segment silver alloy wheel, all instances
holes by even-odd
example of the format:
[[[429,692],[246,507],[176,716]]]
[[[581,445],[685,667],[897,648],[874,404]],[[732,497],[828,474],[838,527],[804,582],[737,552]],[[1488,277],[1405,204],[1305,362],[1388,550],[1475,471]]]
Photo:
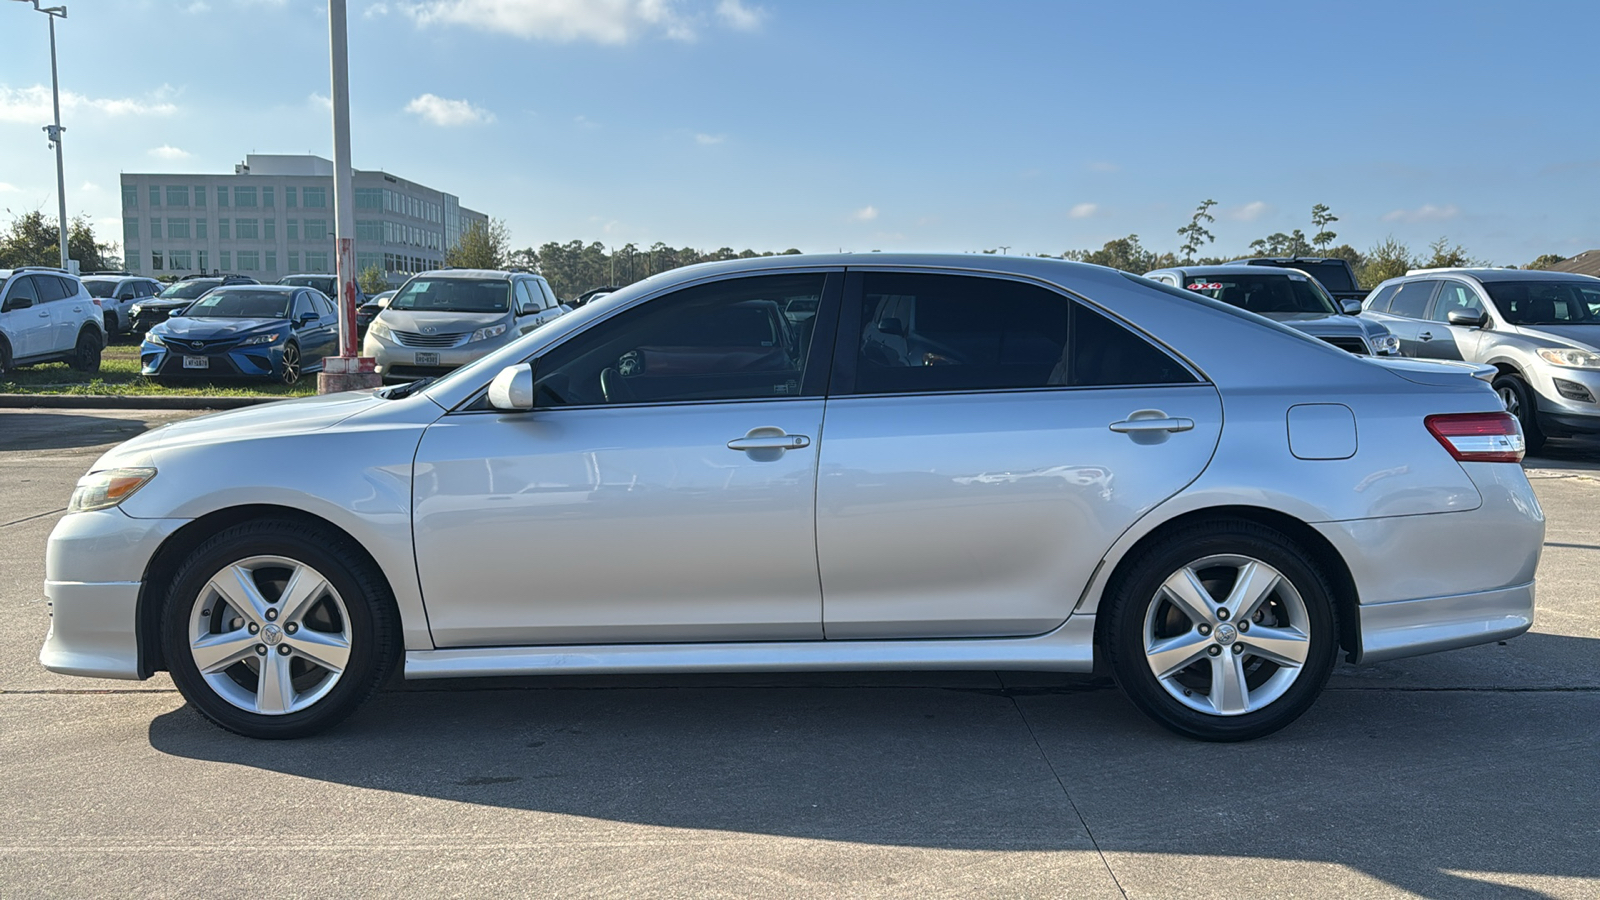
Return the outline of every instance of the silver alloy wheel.
[[[234,562],[212,575],[190,609],[189,635],[191,655],[201,676],[219,697],[248,712],[264,715],[286,715],[311,707],[334,688],[348,664],[352,642],[348,610],[339,594],[322,574],[301,562],[278,556],[256,556]]]
[[[1521,413],[1521,405],[1520,398],[1516,390],[1508,386],[1500,387],[1497,392],[1505,407],[1507,412],[1520,419]]]
[[[287,384],[293,384],[298,381],[300,374],[300,355],[297,347],[293,343],[285,346],[282,364],[282,380]]]
[[[1143,646],[1152,674],[1171,696],[1189,708],[1210,715],[1235,716],[1261,710],[1280,698],[1297,679],[1310,653],[1309,614],[1301,595],[1282,573],[1260,560],[1240,555],[1214,555],[1191,562],[1169,576],[1151,600],[1144,621]]]

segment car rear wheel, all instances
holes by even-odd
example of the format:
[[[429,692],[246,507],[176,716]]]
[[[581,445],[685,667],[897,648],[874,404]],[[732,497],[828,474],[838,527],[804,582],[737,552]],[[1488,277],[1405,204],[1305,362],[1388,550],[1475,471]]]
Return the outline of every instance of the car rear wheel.
[[[286,345],[284,349],[279,376],[282,383],[286,385],[294,385],[299,379],[301,372],[301,358],[298,346],[291,342]]]
[[[295,738],[319,732],[343,720],[371,695],[392,670],[398,657],[396,617],[389,593],[370,562],[346,540],[288,521],[259,521],[230,527],[205,542],[189,556],[173,581],[163,613],[164,654],[176,686],[195,710],[225,729],[255,738]]]
[[[1507,374],[1499,377],[1493,382],[1493,387],[1510,414],[1517,418],[1522,428],[1527,452],[1536,452],[1545,445],[1546,437],[1537,420],[1537,402],[1532,390],[1520,376]]]
[[[90,328],[86,327],[80,331],[70,362],[71,368],[83,372],[96,372],[100,369],[103,344],[101,337]]]
[[[1310,555],[1286,535],[1251,521],[1224,520],[1188,526],[1164,538],[1131,561],[1127,574],[1111,592],[1104,646],[1115,677],[1134,704],[1166,728],[1183,735],[1207,741],[1243,741],[1274,733],[1302,715],[1320,694],[1337,659],[1337,632],[1331,590]]]
[[[13,371],[13,359],[11,349],[9,344],[4,337],[0,337],[0,375],[6,375]]]
[[[115,312],[107,312],[104,316],[104,325],[108,343],[112,336],[118,334],[118,319]]]

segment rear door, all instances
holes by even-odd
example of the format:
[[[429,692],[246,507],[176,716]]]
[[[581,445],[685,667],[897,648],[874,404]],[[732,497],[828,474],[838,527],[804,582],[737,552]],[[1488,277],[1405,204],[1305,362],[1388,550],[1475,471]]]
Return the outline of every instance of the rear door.
[[[1422,355],[1422,345],[1431,341],[1434,336],[1426,321],[1429,302],[1439,282],[1432,280],[1422,280],[1402,283],[1390,298],[1387,308],[1380,311],[1375,304],[1371,313],[1382,322],[1399,341],[1401,354],[1405,356],[1417,357]],[[1426,337],[1421,336],[1424,331],[1428,332]]]
[[[906,270],[851,270],[834,353],[835,374],[827,406],[817,488],[817,543],[824,598],[824,627],[828,639],[913,638],[1020,635],[1048,632],[1066,619],[1107,548],[1135,519],[1192,481],[1206,466],[1220,434],[1221,406],[1217,391],[1169,354],[1102,311],[1036,283],[991,276],[939,274]],[[1128,432],[1128,422],[1145,418],[1182,420],[1188,429]]]
[[[52,325],[47,347],[43,352],[66,352],[75,346],[79,329],[85,318],[84,307],[88,302],[77,297],[77,284],[53,275],[40,274],[33,277],[43,310],[47,312]]]

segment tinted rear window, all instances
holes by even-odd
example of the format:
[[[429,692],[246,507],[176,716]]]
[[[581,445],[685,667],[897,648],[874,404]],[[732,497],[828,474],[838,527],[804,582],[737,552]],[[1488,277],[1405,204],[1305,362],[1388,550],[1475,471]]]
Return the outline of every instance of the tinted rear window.
[[[1402,284],[1391,301],[1388,311],[1393,315],[1419,319],[1424,318],[1428,302],[1436,285],[1434,281],[1419,281]]]
[[[83,283],[91,296],[97,298],[107,298],[112,296],[117,286],[117,282],[103,281],[84,281]]]
[[[1208,275],[1192,276],[1187,279],[1184,287],[1236,307],[1261,314],[1276,313],[1303,313],[1334,314],[1335,310],[1330,299],[1308,279],[1294,273],[1263,273],[1259,275]]]
[[[1359,289],[1351,278],[1350,272],[1343,260],[1328,260],[1316,262],[1301,259],[1280,263],[1261,261],[1251,261],[1249,265],[1267,266],[1298,269],[1311,275],[1330,291],[1343,292],[1352,292]]]

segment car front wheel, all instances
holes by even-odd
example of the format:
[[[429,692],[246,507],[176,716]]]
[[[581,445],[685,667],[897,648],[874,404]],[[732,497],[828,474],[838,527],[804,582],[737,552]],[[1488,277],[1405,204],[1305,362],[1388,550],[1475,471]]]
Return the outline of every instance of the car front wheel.
[[[1141,553],[1111,593],[1104,647],[1117,681],[1136,705],[1163,726],[1180,734],[1207,741],[1249,740],[1275,732],[1301,716],[1320,694],[1337,659],[1337,630],[1330,587],[1309,554],[1287,535],[1253,522],[1230,520],[1185,526]]]
[[[298,346],[291,342],[285,346],[283,353],[279,375],[279,379],[283,384],[293,386],[298,380],[301,373],[301,356]]]
[[[176,686],[193,708],[221,727],[250,737],[274,739],[302,737],[329,728],[353,712],[385,679],[398,659],[397,625],[392,600],[373,564],[348,540],[296,522],[271,520],[240,524],[219,532],[192,552],[173,580],[162,616],[165,656]]]
[[[1532,390],[1526,381],[1516,375],[1502,375],[1493,381],[1493,387],[1510,414],[1517,418],[1522,427],[1527,453],[1539,451],[1545,443],[1546,438],[1537,421],[1537,402]]]

